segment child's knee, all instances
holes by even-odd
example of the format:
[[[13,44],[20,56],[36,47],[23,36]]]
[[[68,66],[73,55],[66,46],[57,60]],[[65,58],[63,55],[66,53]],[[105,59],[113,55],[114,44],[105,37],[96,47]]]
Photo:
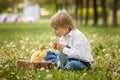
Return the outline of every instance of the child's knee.
[[[72,70],[80,70],[82,68],[82,64],[81,64],[77,61],[70,61],[72,62],[68,62],[65,66],[65,69]]]

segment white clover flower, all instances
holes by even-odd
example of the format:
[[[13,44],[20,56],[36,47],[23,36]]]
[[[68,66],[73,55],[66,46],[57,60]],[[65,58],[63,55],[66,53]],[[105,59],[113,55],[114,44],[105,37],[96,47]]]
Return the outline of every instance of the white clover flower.
[[[24,44],[21,48],[23,51],[25,49],[25,45]]]
[[[16,74],[17,79],[19,79],[21,78],[17,75]]]
[[[103,52],[107,51],[105,50],[107,49],[103,49]]]
[[[120,49],[118,49],[119,54],[120,53]]]
[[[52,78],[54,76],[51,74],[49,74],[45,77],[48,79]]]
[[[42,77],[40,76],[39,74],[38,78]]]
[[[86,71],[84,74],[83,72],[83,76],[86,76],[87,75]]]
[[[10,45],[13,45],[15,43],[11,42],[10,41]]]
[[[8,48],[10,48],[10,45],[8,44],[5,46]]]
[[[24,41],[22,40],[20,40],[19,43],[24,43]]]
[[[29,49],[25,49],[27,53],[28,51],[29,53]]]
[[[30,39],[28,37],[24,40],[28,41]]]
[[[111,56],[108,54],[109,53],[105,54],[105,58],[109,58]]]
[[[32,49],[30,53],[34,53],[35,51],[35,49]]]
[[[4,43],[7,43],[7,41],[4,41]]]
[[[25,56],[24,59],[28,59],[29,58]]]
[[[49,43],[50,47],[53,43],[51,43],[53,42]]]
[[[92,39],[91,38],[90,43],[93,43],[95,41]]]
[[[50,39],[51,40],[55,40],[55,36],[51,36]]]
[[[49,72],[48,68],[46,71],[47,72]]]
[[[120,46],[116,45],[113,47],[117,48]]]
[[[0,65],[0,68],[4,67],[2,66],[4,65]]]
[[[100,59],[102,57],[98,56],[97,59]]]
[[[15,44],[10,46],[13,48],[17,47],[16,46]]]
[[[46,68],[42,67],[41,66],[40,71],[44,71],[45,69]]]
[[[16,73],[12,72],[10,73],[13,75]]]
[[[97,37],[97,33],[94,33],[93,36],[93,38],[96,38]]]
[[[115,77],[119,74],[117,72],[113,72],[113,74]]]
[[[4,47],[1,47],[1,49],[4,49]]]
[[[54,70],[58,70],[58,68],[54,67]],[[61,69],[60,68],[60,70],[61,70]]]
[[[8,68],[9,67],[8,63],[6,66],[5,64],[5,68]]]

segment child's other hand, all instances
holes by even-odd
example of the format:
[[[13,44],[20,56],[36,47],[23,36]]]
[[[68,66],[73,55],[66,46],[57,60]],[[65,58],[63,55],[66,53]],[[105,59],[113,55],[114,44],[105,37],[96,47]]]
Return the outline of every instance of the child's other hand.
[[[54,50],[55,49],[62,51],[64,47],[63,45],[57,42],[54,42],[52,46]]]
[[[58,43],[57,44],[56,49],[60,51],[63,51],[64,46],[62,44]]]

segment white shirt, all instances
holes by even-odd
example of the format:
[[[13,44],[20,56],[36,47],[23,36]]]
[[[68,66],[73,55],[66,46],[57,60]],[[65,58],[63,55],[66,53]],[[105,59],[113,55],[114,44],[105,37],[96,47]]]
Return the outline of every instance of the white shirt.
[[[69,46],[69,49],[68,47],[64,47],[63,51],[61,52],[64,54],[69,58],[72,58],[81,60],[86,62],[90,62],[93,61],[93,58],[91,54],[91,50],[90,45],[87,39],[84,35],[85,34],[81,33],[78,29],[74,29],[70,31],[66,36],[62,36],[59,41],[59,42],[65,46]]]

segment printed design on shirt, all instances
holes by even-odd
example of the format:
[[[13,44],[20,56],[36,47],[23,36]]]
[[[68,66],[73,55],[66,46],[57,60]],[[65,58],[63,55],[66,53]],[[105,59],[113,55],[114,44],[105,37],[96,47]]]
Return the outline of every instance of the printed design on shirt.
[[[68,45],[67,45],[64,47],[70,48],[72,48]]]

